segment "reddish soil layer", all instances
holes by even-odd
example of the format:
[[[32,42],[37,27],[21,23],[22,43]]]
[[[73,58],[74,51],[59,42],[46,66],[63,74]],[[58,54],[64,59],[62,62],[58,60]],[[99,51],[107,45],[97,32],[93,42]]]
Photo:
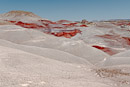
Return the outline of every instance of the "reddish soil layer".
[[[106,34],[104,35],[96,35],[99,37],[109,39],[114,40],[120,43],[121,42],[123,41],[124,42],[123,45],[130,45],[130,37],[123,37],[119,35],[112,35]]]
[[[15,24],[25,28],[33,28],[31,29],[36,28],[36,29],[45,28],[43,26],[32,23],[24,23],[20,21]]]
[[[103,47],[95,45],[91,46],[94,47],[105,52],[106,53],[110,55],[114,55],[114,54],[118,53],[118,52],[112,49],[107,47]]]
[[[87,27],[87,25],[80,25],[80,26],[75,24],[78,24],[76,23],[70,23],[70,21],[65,20],[61,20],[57,22],[53,22],[48,20],[39,20],[40,23],[44,25],[42,26],[43,25],[39,25],[34,23],[24,23],[20,21],[19,22],[13,21],[8,21],[14,24],[25,28],[32,29],[62,29],[61,31],[59,30],[59,32],[53,32],[55,33],[49,32],[49,33],[55,36],[60,37],[65,36],[63,37],[70,38],[74,36],[78,33],[81,33],[81,31],[77,29],[71,30],[66,30],[68,28],[75,27]],[[55,27],[50,26],[52,25],[55,25]],[[63,26],[59,27],[59,24]],[[68,23],[69,24],[64,24],[64,23]],[[65,30],[63,31],[62,31],[64,28]]]
[[[65,32],[52,33],[50,34],[57,36],[58,37],[62,37],[63,36],[67,38],[70,38],[74,36],[78,33],[81,33],[81,31],[76,29],[75,30],[65,31],[67,32],[63,31]]]

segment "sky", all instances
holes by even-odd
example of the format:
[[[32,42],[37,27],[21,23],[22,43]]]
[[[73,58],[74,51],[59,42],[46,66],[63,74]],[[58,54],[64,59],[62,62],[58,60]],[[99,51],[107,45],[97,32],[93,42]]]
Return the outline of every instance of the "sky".
[[[130,0],[0,0],[0,14],[8,12],[14,10],[20,10],[32,12],[42,17],[50,20],[55,21],[63,19],[74,21],[79,21],[83,19],[90,20],[88,21],[96,20],[100,20],[117,19],[130,19]]]

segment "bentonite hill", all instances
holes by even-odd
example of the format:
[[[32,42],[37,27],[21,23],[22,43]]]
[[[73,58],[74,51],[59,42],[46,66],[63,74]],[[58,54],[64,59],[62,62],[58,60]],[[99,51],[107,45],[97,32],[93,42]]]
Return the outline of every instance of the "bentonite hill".
[[[9,11],[11,12],[1,14],[0,17],[0,87],[130,87],[130,20],[117,20],[99,21],[95,21],[91,22],[86,20],[78,21],[61,20],[57,21],[52,21],[46,18],[42,18],[31,12],[21,11]]]

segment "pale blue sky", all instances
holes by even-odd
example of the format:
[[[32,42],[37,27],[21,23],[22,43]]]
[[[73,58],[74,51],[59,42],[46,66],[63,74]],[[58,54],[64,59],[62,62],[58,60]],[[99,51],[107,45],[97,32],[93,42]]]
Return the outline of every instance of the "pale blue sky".
[[[111,19],[130,19],[130,0],[0,0],[0,14],[3,13],[5,13],[12,10],[20,10],[29,11],[34,13],[44,18],[49,19],[53,21],[59,20],[61,19],[65,19],[75,21],[85,19],[90,20],[94,20]]]

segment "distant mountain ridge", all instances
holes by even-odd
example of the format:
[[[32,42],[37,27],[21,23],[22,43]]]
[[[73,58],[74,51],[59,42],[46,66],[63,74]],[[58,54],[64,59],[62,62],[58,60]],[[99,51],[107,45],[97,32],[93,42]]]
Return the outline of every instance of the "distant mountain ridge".
[[[125,20],[130,21],[130,19],[111,19],[108,21],[116,21]]]

